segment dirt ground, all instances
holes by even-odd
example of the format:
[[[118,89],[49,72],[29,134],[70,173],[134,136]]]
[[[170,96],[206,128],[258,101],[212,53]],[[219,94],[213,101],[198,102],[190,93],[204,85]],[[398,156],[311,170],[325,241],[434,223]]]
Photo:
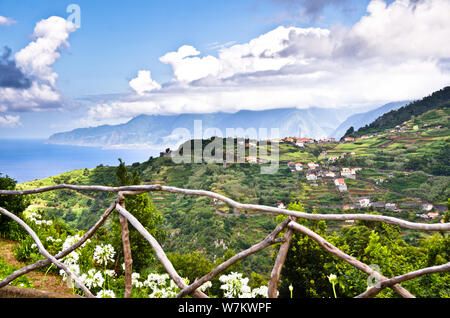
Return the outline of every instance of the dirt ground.
[[[46,273],[34,270],[26,275],[34,286],[35,289],[45,291],[52,292],[60,294],[64,297],[72,295],[72,289],[67,286],[66,282],[62,281],[59,275],[51,274],[44,275]],[[0,239],[0,258],[10,265],[20,268],[27,265],[18,261],[17,261],[12,251],[17,242]]]

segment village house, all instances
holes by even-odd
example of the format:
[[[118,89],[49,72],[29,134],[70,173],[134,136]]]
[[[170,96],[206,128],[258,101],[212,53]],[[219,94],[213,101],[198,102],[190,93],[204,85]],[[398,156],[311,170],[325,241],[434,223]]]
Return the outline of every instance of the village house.
[[[428,218],[433,219],[437,217],[439,217],[439,213],[437,212],[431,212],[427,213]]]
[[[336,139],[334,138],[330,138],[329,137],[328,142],[336,142]]]
[[[307,164],[309,169],[311,170],[315,170],[318,166],[319,168],[319,165],[313,162],[310,162]]]
[[[345,210],[355,209],[354,208],[354,207],[350,205],[343,205],[342,209]]]
[[[302,163],[296,163],[295,166],[296,171],[302,171],[303,170],[303,166]]]
[[[340,192],[344,192],[347,191],[347,186],[344,179],[340,178],[339,179],[335,179],[334,182]]]
[[[433,209],[433,205],[431,204],[423,204],[422,207],[423,210],[427,212],[431,211]]]
[[[345,168],[345,167],[341,169],[341,176],[345,178],[349,178],[354,179],[356,178],[355,174],[355,170],[349,168]]]
[[[355,139],[351,137],[345,137],[344,140],[344,142],[351,142],[355,141]]]
[[[297,146],[301,148],[304,148],[304,143],[302,142],[297,141],[296,143],[296,147]]]
[[[360,207],[370,207],[371,205],[370,199],[368,198],[361,198],[357,201],[359,201]]]
[[[327,171],[329,172],[326,172],[325,177],[328,177],[333,178],[337,175],[333,172],[331,171]]]
[[[295,169],[295,163],[291,161],[292,162],[288,162],[287,165],[291,170],[292,171],[296,170]]]
[[[331,155],[328,159],[329,162],[335,162],[338,158],[339,160],[339,156],[335,155]]]
[[[166,152],[160,152],[160,157],[171,157],[172,153],[173,152],[169,149],[171,148],[168,148],[164,151]]]
[[[396,210],[396,204],[394,203],[386,203],[385,205],[385,209],[388,210]]]
[[[277,208],[284,209],[286,209],[285,205],[283,204],[285,203],[280,202],[278,203],[277,204]]]
[[[312,173],[308,173],[307,175],[306,173],[306,179],[309,181],[316,181],[317,179],[317,178],[316,174]]]

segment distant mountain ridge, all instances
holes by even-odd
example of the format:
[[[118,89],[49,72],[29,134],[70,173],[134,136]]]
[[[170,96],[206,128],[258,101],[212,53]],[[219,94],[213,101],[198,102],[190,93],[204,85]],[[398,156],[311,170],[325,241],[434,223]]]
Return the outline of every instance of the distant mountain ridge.
[[[258,111],[242,110],[235,113],[228,113],[220,112],[208,114],[149,115],[140,115],[123,124],[115,125],[105,125],[87,128],[81,128],[66,132],[56,133],[49,137],[48,143],[86,146],[107,147],[145,147],[159,149],[169,147],[175,147],[188,139],[194,138],[194,120],[201,120],[203,138],[208,138],[217,134],[213,131],[205,132],[206,128],[217,128],[222,133],[222,137],[226,137],[226,128],[242,128],[244,132],[253,127],[257,133],[259,128],[266,128],[268,136],[257,136],[264,138],[270,138],[271,128],[279,128],[279,138],[289,136],[308,137],[317,139],[331,137],[340,138],[351,125],[360,127],[367,124],[384,112],[391,110],[405,102],[388,104],[365,113],[355,114],[355,109],[342,108],[338,109],[330,109],[314,107],[306,109],[288,108],[282,108]],[[187,129],[191,135],[190,138],[183,138],[174,135],[175,130],[182,128]],[[232,137],[245,137],[247,136],[236,135]]]
[[[48,143],[92,146],[111,147],[125,145],[143,145],[159,147],[166,145],[175,144],[185,140],[179,140],[173,135],[174,129],[185,128],[194,136],[194,120],[201,120],[204,139],[212,136],[204,131],[208,128],[218,128],[225,137],[227,128],[242,128],[244,131],[252,127],[258,132],[258,128],[267,128],[268,138],[272,137],[270,133],[270,128],[279,128],[280,137],[287,136],[298,136],[324,138],[336,129],[338,125],[346,119],[352,112],[347,109],[334,109],[312,108],[306,109],[284,108],[259,111],[242,110],[235,113],[190,114],[168,115],[140,115],[123,124],[117,125],[105,125],[96,127],[75,129],[69,132],[58,133],[49,137]]]

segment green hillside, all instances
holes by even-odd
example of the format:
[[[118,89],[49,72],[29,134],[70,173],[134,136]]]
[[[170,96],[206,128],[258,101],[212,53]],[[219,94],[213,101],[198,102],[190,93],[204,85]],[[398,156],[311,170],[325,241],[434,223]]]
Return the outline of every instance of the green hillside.
[[[162,184],[192,189],[211,190],[243,203],[251,203],[273,206],[280,202],[287,205],[292,202],[301,202],[308,211],[312,212],[314,208],[322,213],[341,213],[348,205],[354,210],[376,210],[384,214],[393,215],[414,221],[421,221],[422,204],[431,203],[443,214],[445,202],[450,195],[450,178],[447,170],[438,167],[448,167],[448,158],[445,154],[449,146],[448,120],[450,116],[449,108],[431,110],[406,123],[403,131],[381,133],[376,136],[347,143],[317,143],[300,148],[289,142],[280,142],[280,167],[274,175],[260,174],[261,165],[248,163],[208,164],[176,164],[168,157],[152,158],[146,162],[130,165],[127,170],[139,172],[143,184]],[[226,205],[214,202],[207,198],[156,192],[149,194],[156,207],[163,215],[165,228],[170,233],[163,246],[170,252],[201,251],[210,258],[222,257],[229,248],[235,251],[244,249],[266,236],[276,224],[274,216],[245,211],[235,211]],[[43,211],[49,215],[60,216],[71,228],[88,229],[114,199],[103,192],[76,192],[64,190],[50,192],[32,196],[30,211],[37,210]],[[90,185],[94,184],[109,185],[117,184],[115,167],[100,165],[94,169],[75,170],[57,176],[21,184],[20,188],[32,188],[64,183]],[[264,251],[242,262],[247,271],[269,271],[270,251]],[[338,175],[343,167],[361,168],[353,178],[345,178],[348,191],[339,192],[333,179],[323,175],[332,170]],[[311,161],[319,165],[316,170],[317,180],[311,182],[306,179],[307,165]],[[357,204],[361,197],[369,197],[373,207],[362,208]],[[305,169],[293,172],[287,162],[302,162]],[[385,203],[395,203],[400,211],[385,210]],[[328,159],[333,155],[341,157],[332,164]],[[427,158],[419,165],[414,165],[418,158]],[[424,221],[439,222],[440,218]],[[203,141],[204,148],[209,141]],[[331,224],[330,231],[335,227]]]
[[[394,128],[398,125],[402,125],[406,121],[408,121],[415,117],[419,116],[433,109],[444,109],[450,107],[450,86],[446,87],[433,93],[429,96],[409,104],[396,110],[391,111],[381,116],[370,124],[360,128],[357,132],[349,133],[344,136],[360,136],[375,133]]]

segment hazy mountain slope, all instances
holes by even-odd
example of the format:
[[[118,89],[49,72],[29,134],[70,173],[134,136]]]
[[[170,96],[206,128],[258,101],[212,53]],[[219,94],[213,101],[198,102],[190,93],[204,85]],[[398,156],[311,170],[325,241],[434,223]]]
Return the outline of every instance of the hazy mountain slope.
[[[363,113],[354,114],[349,117],[336,128],[328,137],[333,137],[338,139],[342,137],[346,132],[349,128],[353,126],[355,130],[358,130],[359,128],[369,124],[384,114],[392,110],[395,110],[409,103],[409,101],[402,101],[398,102],[394,102],[386,104],[380,107],[370,111]]]

